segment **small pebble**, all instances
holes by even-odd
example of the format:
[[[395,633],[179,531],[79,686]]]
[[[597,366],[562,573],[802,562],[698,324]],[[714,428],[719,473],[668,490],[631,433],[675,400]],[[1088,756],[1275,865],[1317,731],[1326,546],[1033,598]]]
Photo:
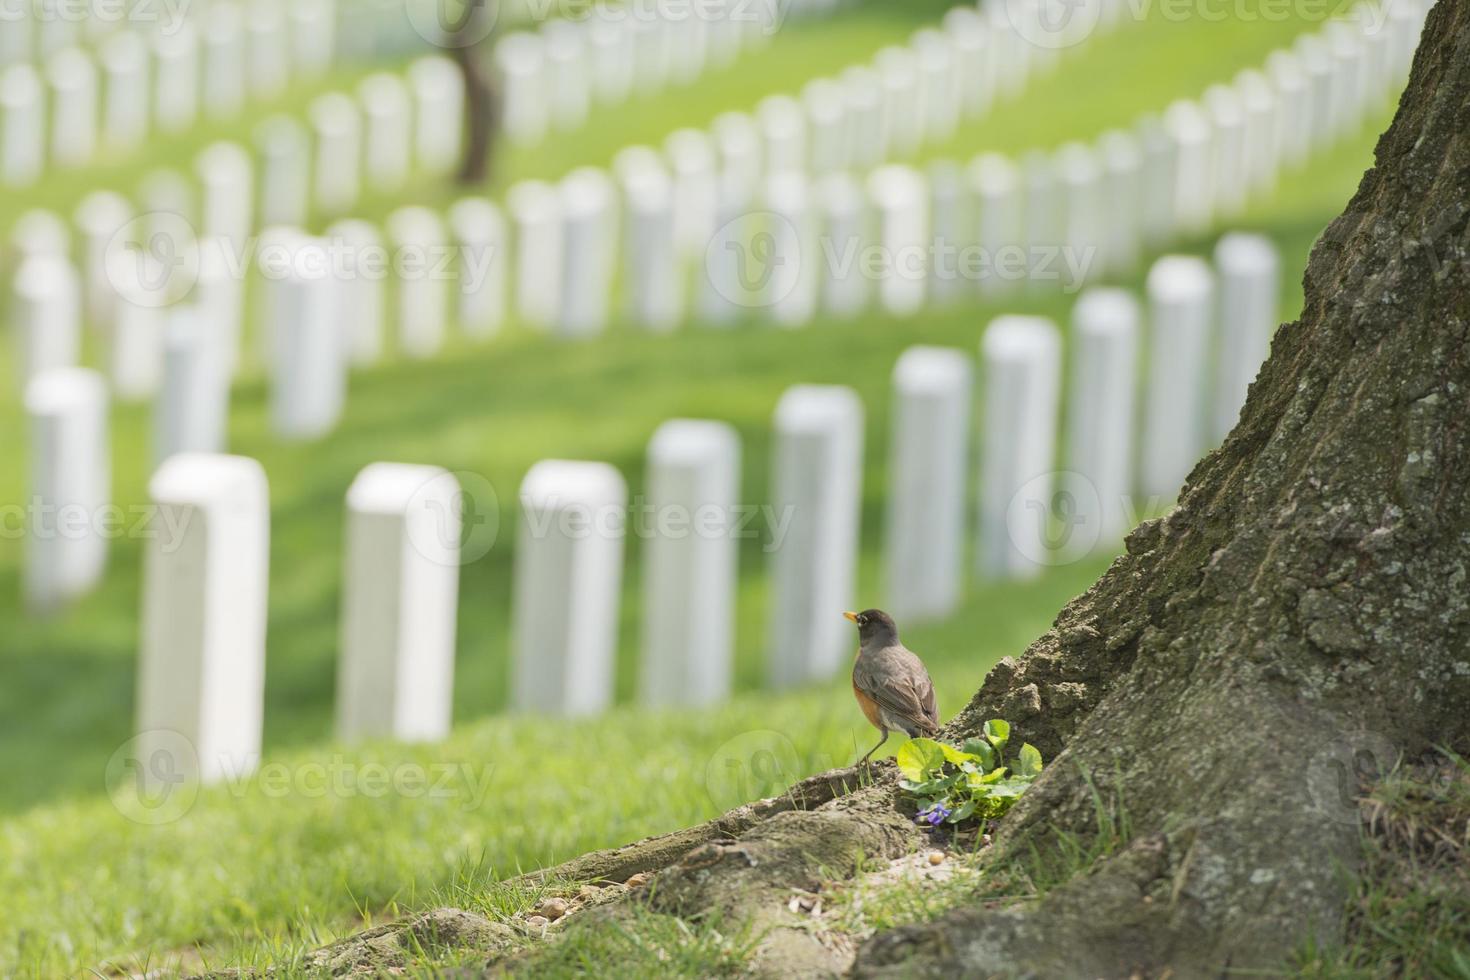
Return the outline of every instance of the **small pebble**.
[[[630,888],[640,887],[644,885],[649,881],[650,877],[647,873],[637,873],[626,879],[626,885]]]
[[[937,865],[942,864],[945,858],[944,853],[941,851],[935,850],[928,853],[928,861],[930,865]]]
[[[540,915],[531,915],[526,920],[526,924],[533,928],[543,929],[549,924],[549,920],[545,917]]]
[[[565,915],[568,910],[568,903],[564,898],[555,897],[544,900],[539,907],[540,913],[548,920],[555,921]]]

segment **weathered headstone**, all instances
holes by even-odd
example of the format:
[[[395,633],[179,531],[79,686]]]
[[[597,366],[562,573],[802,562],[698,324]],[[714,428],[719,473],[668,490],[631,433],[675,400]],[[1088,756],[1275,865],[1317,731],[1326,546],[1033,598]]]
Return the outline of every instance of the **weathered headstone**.
[[[520,486],[521,520],[515,557],[512,647],[512,703],[518,710],[570,716],[595,714],[607,708],[612,700],[626,522],[627,487],[619,471],[605,463],[546,460],[533,465]]]
[[[87,369],[68,367],[48,370],[37,375],[26,387],[24,397],[30,437],[30,521],[27,529],[24,585],[27,608],[34,613],[49,614],[90,591],[100,581],[106,562],[109,541],[104,533],[104,510],[111,502],[111,472],[107,390],[101,376]]]
[[[1216,289],[1209,266],[1197,257],[1165,256],[1154,263],[1147,280],[1149,314],[1148,365],[1140,481],[1142,493],[1167,501],[1174,498],[1190,470],[1204,452],[1209,424],[1206,416],[1208,367]]]
[[[962,595],[967,483],[971,468],[969,453],[973,379],[972,360],[962,350],[915,345],[902,353],[894,367],[886,531],[884,607],[903,621],[941,618],[953,612]]]
[[[258,764],[262,732],[269,553],[269,506],[266,476],[258,461],[241,457],[206,454],[180,454],[169,459],[154,475],[148,489],[157,510],[145,554],[142,628],[137,700],[138,758],[150,760],[144,775],[194,779],[209,783],[246,774]]]
[[[679,419],[662,424],[649,443],[647,465],[647,506],[653,522],[645,548],[643,594],[643,638],[639,688],[643,702],[656,706],[705,707],[717,704],[729,696],[732,680],[738,545],[736,534],[740,465],[740,440],[733,427],[719,422]]]
[[[347,519],[336,709],[336,734],[345,741],[384,736],[406,741],[437,741],[448,735],[451,725],[461,535],[460,486],[454,475],[438,467],[376,462],[359,472],[347,494]]]
[[[856,393],[847,387],[803,385],[786,390],[775,410],[771,500],[776,521],[770,544],[771,609],[768,671],[771,686],[780,689],[828,679],[844,665],[852,645],[851,628],[840,615],[854,603],[860,515],[864,426],[863,406]]]
[[[1055,452],[1060,380],[1060,338],[1055,324],[1047,318],[1030,316],[1002,316],[989,323],[981,343],[985,380],[979,507],[978,570],[984,578],[1028,578],[1038,575],[1051,556],[1049,527],[1055,482]]]

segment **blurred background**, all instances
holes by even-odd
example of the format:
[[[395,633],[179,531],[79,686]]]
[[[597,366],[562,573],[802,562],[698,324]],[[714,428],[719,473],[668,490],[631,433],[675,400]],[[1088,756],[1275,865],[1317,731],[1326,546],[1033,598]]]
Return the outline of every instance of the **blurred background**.
[[[747,296],[730,322],[713,323],[697,307],[705,250],[687,260],[685,307],[670,330],[652,330],[629,310],[622,254],[608,290],[606,324],[587,332],[528,322],[517,300],[516,214],[506,211],[508,191],[525,180],[557,182],[579,167],[609,168],[627,147],[652,146],[784,94],[810,107],[809,83],[895,60],[890,51],[981,26],[993,47],[1032,51],[1028,68],[1003,62],[995,93],[909,145],[890,138],[904,113],[843,108],[841,159],[799,166],[865,174],[879,163],[967,165],[983,152],[1015,161],[1033,213],[1067,199],[1061,172],[1044,173],[1060,147],[1119,130],[1144,145],[1151,126],[1188,143],[1177,100],[1198,100],[1200,119],[1225,131],[1206,90],[1258,69],[1284,105],[1291,69],[1271,65],[1272,52],[1294,51],[1309,105],[1315,55],[1332,58],[1330,12],[1365,37],[1396,22],[1384,6],[1085,4],[1066,30],[1024,2],[985,2],[956,17],[952,2],[863,0],[769,6],[736,36],[676,32],[629,44],[627,87],[597,66],[587,4],[501,5],[480,39],[451,35],[458,8],[353,0],[295,5],[201,0],[72,18],[44,4],[0,22],[0,223],[7,302],[0,305],[0,875],[9,911],[0,927],[0,974],[49,976],[267,964],[398,912],[445,901],[472,907],[484,882],[704,819],[861,755],[873,741],[844,674],[779,690],[771,687],[771,514],[757,511],[738,549],[730,696],[715,706],[646,707],[638,696],[647,537],[630,533],[621,581],[611,708],[580,718],[513,710],[511,616],[521,482],[535,462],[556,458],[611,463],[635,501],[646,493],[648,440],[671,418],[715,419],[730,424],[741,440],[740,502],[772,501],[773,411],[793,384],[848,385],[864,404],[860,520],[851,608],[882,606],[896,359],[916,343],[953,348],[976,360],[975,422],[964,462],[963,590],[952,607],[903,631],[933,672],[943,718],[960,709],[998,658],[1018,655],[1121,549],[1121,540],[1051,558],[1023,575],[981,575],[975,564],[987,376],[979,351],[986,325],[1002,314],[1040,314],[1062,331],[1061,420],[1072,408],[1070,323],[1080,290],[1103,283],[1144,295],[1149,266],[1164,252],[1209,258],[1225,231],[1265,236],[1280,257],[1278,320],[1290,321],[1301,307],[1300,277],[1310,246],[1350,197],[1394,108],[1407,66],[1401,41],[1357,45],[1377,66],[1334,77],[1366,77],[1353,104],[1290,159],[1279,150],[1239,200],[1138,237],[1136,255],[1093,270],[1083,281],[963,286],[899,311],[875,294],[840,314],[819,303],[793,324]],[[270,543],[263,735],[258,775],[193,787],[158,812],[117,805],[135,733],[146,541],[140,533],[159,450],[155,394],[109,401],[110,500],[127,518],[93,587],[56,608],[26,602],[36,434],[24,400],[33,319],[67,314],[34,295],[37,253],[62,255],[85,284],[98,268],[95,253],[142,217],[175,212],[196,232],[211,224],[207,149],[224,141],[249,159],[246,239],[284,223],[318,236],[346,217],[379,227],[405,205],[443,212],[465,196],[485,196],[504,213],[505,316],[480,336],[458,324],[451,277],[443,344],[413,357],[390,339],[382,356],[351,365],[341,416],[314,438],[284,437],[271,405],[276,376],[258,333],[273,318],[270,287],[249,267],[237,271],[241,361],[230,388],[225,448],[260,462],[270,485]],[[334,729],[342,611],[347,490],[362,468],[379,461],[430,464],[457,474],[470,529],[459,574],[451,733],[437,742],[339,741]],[[474,65],[501,106],[481,178],[459,179],[472,133],[451,101],[451,153],[435,158],[416,137],[404,171],[371,156],[383,100],[429,106],[412,81],[426,58]],[[322,162],[323,97],[339,95],[367,136],[346,164]],[[75,362],[116,379],[108,324],[70,285],[82,324]],[[88,238],[78,207],[99,191],[119,195],[127,207],[109,234]],[[297,140],[310,161],[299,204],[270,158]],[[1197,186],[1170,172],[1170,202],[1219,193],[1218,169]],[[403,283],[385,283],[383,331],[391,338]],[[977,242],[983,216],[966,197],[960,244]],[[1133,517],[1162,512],[1170,500],[1138,494]],[[405,770],[425,774],[433,791],[392,783]],[[159,308],[200,304],[191,282]],[[28,151],[29,111],[42,119],[42,147]],[[1060,424],[1053,454],[1059,470],[1073,451]],[[1271,145],[1292,141],[1292,124],[1276,115]],[[1101,189],[1103,225],[1111,228],[1118,201]],[[194,108],[178,105],[176,85],[198,88]],[[141,57],[148,77],[133,83],[126,67]],[[1148,170],[1135,171],[1141,217]],[[554,20],[587,34],[567,41]],[[239,75],[210,66],[234,56]]]

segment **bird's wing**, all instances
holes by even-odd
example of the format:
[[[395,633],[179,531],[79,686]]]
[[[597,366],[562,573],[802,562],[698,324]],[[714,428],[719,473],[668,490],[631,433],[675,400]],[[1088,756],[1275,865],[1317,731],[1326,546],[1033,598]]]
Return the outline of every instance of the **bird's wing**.
[[[871,666],[860,661],[854,668],[853,677],[854,684],[891,716],[912,721],[917,729],[937,729],[938,725],[936,701],[932,682],[922,664],[914,655],[905,650],[907,656],[889,657],[889,669],[879,674]]]

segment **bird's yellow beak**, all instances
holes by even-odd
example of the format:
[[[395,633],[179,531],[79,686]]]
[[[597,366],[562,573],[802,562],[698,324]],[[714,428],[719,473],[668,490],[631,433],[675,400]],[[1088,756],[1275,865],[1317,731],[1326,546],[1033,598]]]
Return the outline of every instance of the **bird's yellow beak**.
[[[843,617],[855,623],[857,622],[858,616],[855,612],[848,611],[843,613]]]

